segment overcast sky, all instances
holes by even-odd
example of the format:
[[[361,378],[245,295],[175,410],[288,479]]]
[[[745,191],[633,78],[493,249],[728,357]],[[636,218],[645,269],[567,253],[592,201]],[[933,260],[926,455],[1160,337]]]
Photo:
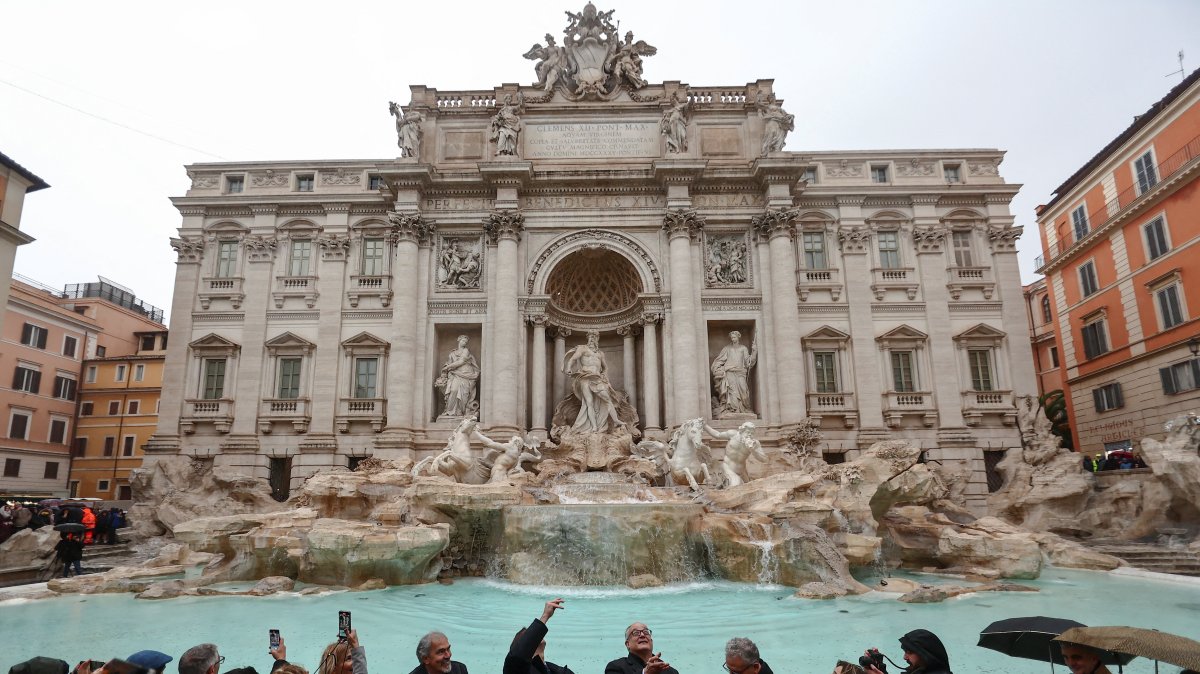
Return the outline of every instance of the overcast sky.
[[[27,198],[21,229],[38,240],[19,249],[15,271],[54,286],[106,277],[132,288],[144,300],[169,310],[176,258],[168,244],[181,219],[167,198],[184,194],[189,184],[182,165],[210,161],[392,158],[397,154],[388,100],[409,101],[408,85],[423,84],[441,89],[488,89],[506,82],[532,83],[534,66],[521,55],[548,32],[558,36],[567,23],[563,10],[580,11],[584,1],[335,3],[310,1],[72,2],[4,2],[4,49],[0,57],[0,150],[52,184]],[[1024,185],[1011,208],[1026,232],[1019,246],[1024,281],[1031,281],[1039,246],[1033,211],[1067,177],[1178,81],[1176,53],[1183,49],[1188,72],[1200,65],[1200,3],[1196,0],[1025,0],[938,2],[819,2],[627,2],[599,0],[599,10],[613,9],[620,26],[659,48],[643,67],[647,81],[679,80],[695,86],[738,85],[769,77],[797,123],[784,148],[791,151],[922,148],[998,148],[1008,151],[1000,172],[1007,181]]]

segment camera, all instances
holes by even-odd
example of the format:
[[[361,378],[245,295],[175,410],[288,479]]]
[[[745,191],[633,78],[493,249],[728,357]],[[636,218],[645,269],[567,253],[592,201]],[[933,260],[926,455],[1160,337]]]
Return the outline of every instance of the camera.
[[[343,639],[347,638],[351,629],[351,611],[338,611],[338,618],[339,622],[338,629],[338,638]]]
[[[884,662],[884,657],[877,648],[869,648],[865,655],[859,657],[859,664],[864,668],[874,667],[881,671],[886,672],[886,666]]]

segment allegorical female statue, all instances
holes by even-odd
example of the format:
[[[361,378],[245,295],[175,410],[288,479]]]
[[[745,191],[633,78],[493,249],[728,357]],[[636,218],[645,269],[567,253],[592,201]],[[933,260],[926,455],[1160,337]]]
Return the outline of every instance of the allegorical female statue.
[[[741,414],[753,414],[750,404],[749,388],[748,381],[750,370],[755,366],[757,358],[757,350],[755,342],[749,349],[740,342],[740,332],[734,331],[729,333],[730,343],[724,347],[710,367],[719,403],[717,414],[718,418]]]
[[[480,371],[477,361],[468,348],[468,336],[462,335],[457,338],[458,347],[449,353],[446,362],[441,369],[441,374],[434,385],[442,390],[445,405],[441,417],[460,417],[476,413],[477,405],[475,400]]]

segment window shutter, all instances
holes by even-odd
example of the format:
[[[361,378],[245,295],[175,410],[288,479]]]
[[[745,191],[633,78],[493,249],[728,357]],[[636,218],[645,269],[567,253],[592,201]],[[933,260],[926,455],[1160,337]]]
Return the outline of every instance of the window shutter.
[[[28,323],[23,324],[21,342],[24,344],[29,344],[31,340],[31,335],[33,326]]]
[[[1114,384],[1115,392],[1115,408],[1122,408],[1124,405],[1123,393],[1121,385],[1118,383]]]
[[[46,346],[48,331],[43,329],[38,332],[38,340],[37,347],[43,350]]]
[[[31,388],[31,392],[35,394],[40,393],[40,386],[41,372],[32,372]]]
[[[1105,411],[1103,400],[1102,389],[1098,388],[1092,390],[1094,406],[1097,412],[1101,412]]]
[[[68,379],[66,386],[66,398],[70,400],[75,400],[76,396],[76,390],[77,384],[75,380]]]
[[[1174,378],[1172,374],[1172,367],[1166,367],[1159,370],[1164,394],[1173,394],[1177,392],[1175,386]]]
[[[1195,386],[1200,387],[1200,359],[1194,358],[1191,363],[1192,380]]]
[[[11,387],[14,390],[21,390],[22,376],[22,368],[18,367],[14,369],[14,374]]]

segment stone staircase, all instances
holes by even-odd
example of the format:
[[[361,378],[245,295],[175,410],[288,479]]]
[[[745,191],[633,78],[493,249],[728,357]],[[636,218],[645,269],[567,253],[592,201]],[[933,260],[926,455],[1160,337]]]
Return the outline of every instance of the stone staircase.
[[[1154,572],[1200,577],[1200,555],[1183,548],[1168,547],[1139,543],[1105,541],[1088,544],[1093,550],[1120,558],[1131,566]]]

